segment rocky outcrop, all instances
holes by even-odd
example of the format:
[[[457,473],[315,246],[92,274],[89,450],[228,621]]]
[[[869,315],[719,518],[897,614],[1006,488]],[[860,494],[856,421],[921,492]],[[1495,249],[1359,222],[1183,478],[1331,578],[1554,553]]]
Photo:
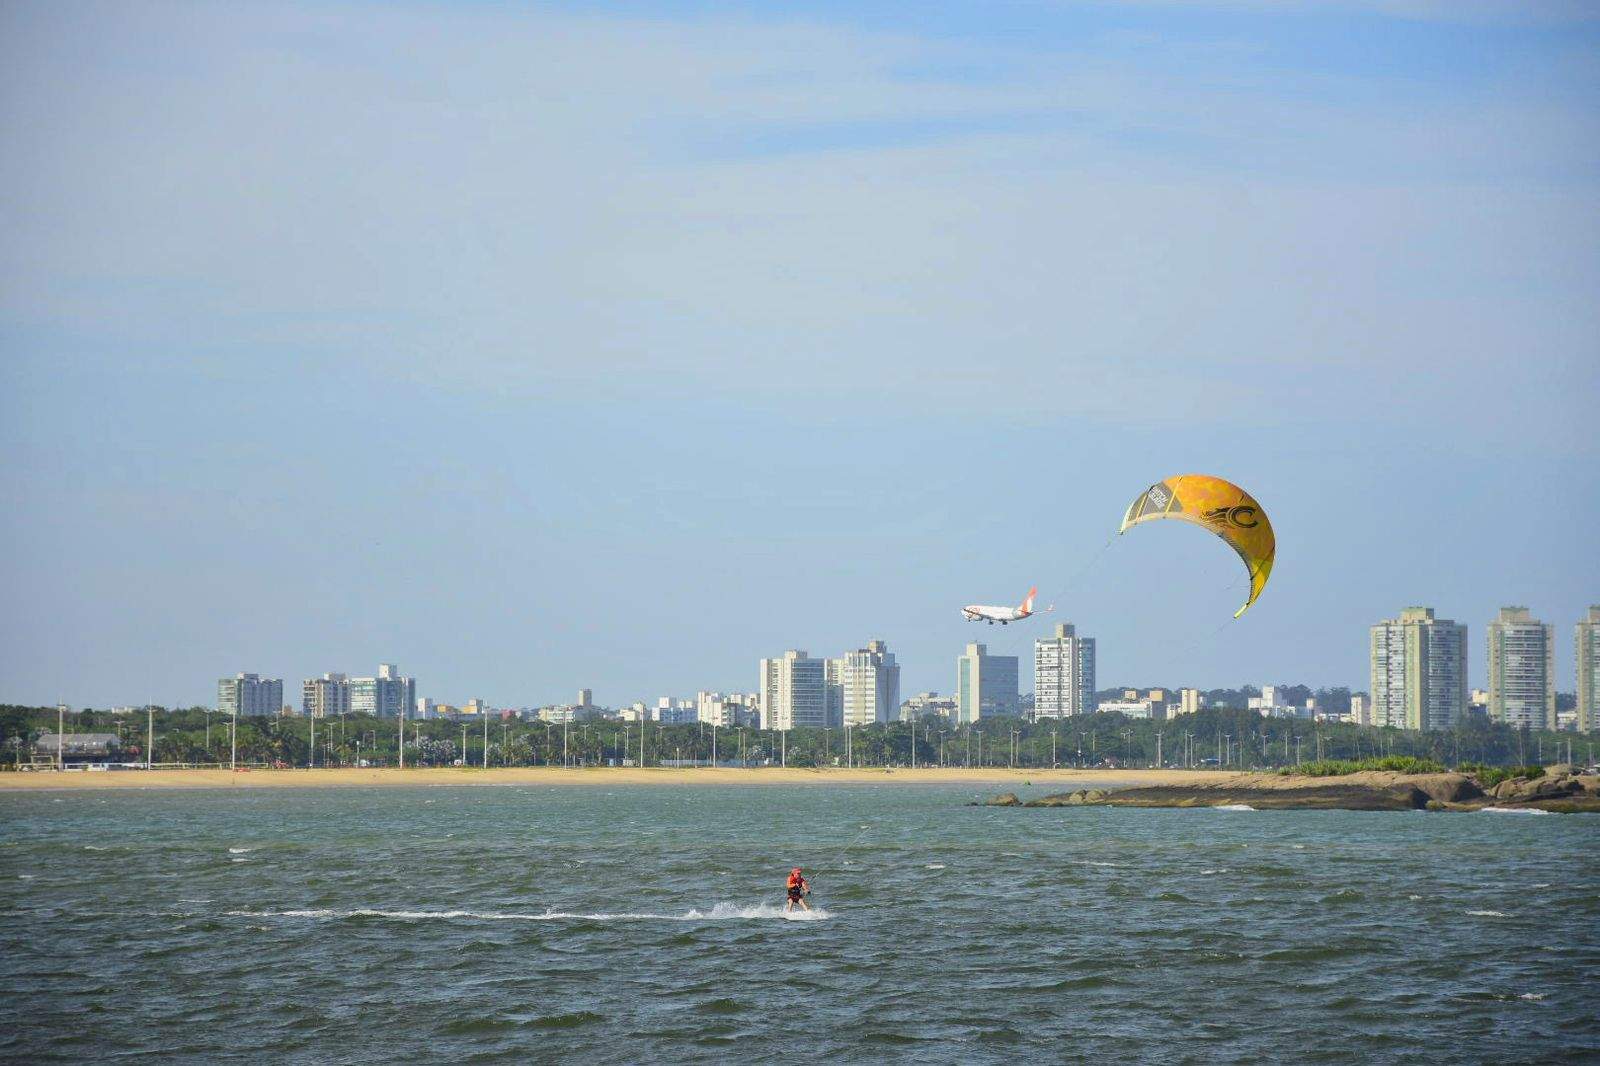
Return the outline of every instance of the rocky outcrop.
[[[1483,798],[1485,794],[1474,779],[1467,775],[1458,773],[1441,773],[1410,776],[1408,780],[1428,795],[1429,799],[1445,804],[1458,804],[1474,802]]]
[[[1401,784],[1382,786],[1341,784],[1335,779],[1315,779],[1319,784],[1303,787],[1253,787],[1249,785],[1181,786],[1139,787],[1112,791],[1086,790],[1029,801],[1022,805],[1032,807],[1093,805],[1141,807],[1195,807],[1248,806],[1257,810],[1284,809],[1409,810],[1425,808],[1431,801],[1428,793],[1414,786]]]
[[[1546,768],[1543,776],[1531,779],[1508,779],[1497,784],[1488,792],[1493,805],[1511,807],[1535,807],[1566,812],[1578,810],[1600,810],[1600,776],[1579,774],[1571,765],[1560,764]]]
[[[1487,806],[1530,806],[1562,811],[1600,811],[1600,777],[1574,774],[1570,768],[1552,767],[1541,779],[1504,781],[1486,793],[1473,778],[1460,773],[1410,774],[1370,771],[1336,777],[1306,777],[1271,774],[1239,774],[1176,785],[1144,786],[1112,790],[1084,789],[1023,801],[1011,792],[987,801],[987,805],[1037,808],[1077,806],[1180,807],[1248,806],[1258,810],[1288,809],[1391,810],[1477,810]]]
[[[1006,792],[990,799],[981,804],[985,806],[999,806],[1010,807],[1023,805],[1016,793]]]

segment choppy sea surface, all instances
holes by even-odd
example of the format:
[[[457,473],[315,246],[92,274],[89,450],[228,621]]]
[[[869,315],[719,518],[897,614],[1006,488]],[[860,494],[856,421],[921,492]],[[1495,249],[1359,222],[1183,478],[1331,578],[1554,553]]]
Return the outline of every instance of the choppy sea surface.
[[[951,1063],[1082,1060],[1175,1062],[1595,1060],[1600,1053],[1600,817],[1551,815],[976,808],[964,803],[994,790],[927,785],[691,787],[605,786],[0,794],[0,1056],[9,1061],[76,1061],[126,1056],[189,1062],[816,1061]],[[814,877],[813,913],[795,920],[782,913],[783,877],[795,863]]]

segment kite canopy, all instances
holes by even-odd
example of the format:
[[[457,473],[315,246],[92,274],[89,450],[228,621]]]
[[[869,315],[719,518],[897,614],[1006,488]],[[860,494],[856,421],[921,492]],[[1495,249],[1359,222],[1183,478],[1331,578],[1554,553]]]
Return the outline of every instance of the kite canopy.
[[[1178,519],[1201,526],[1223,539],[1240,555],[1250,575],[1250,590],[1246,602],[1233,614],[1236,619],[1254,603],[1264,588],[1272,569],[1275,553],[1275,536],[1265,512],[1251,495],[1239,486],[1221,478],[1206,475],[1186,474],[1168,478],[1144,490],[1128,509],[1118,533],[1125,532],[1133,525],[1158,519]]]

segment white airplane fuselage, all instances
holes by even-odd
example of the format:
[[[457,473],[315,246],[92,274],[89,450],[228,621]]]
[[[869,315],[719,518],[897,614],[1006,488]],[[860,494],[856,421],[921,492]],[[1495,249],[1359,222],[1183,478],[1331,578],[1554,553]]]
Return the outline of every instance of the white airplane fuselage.
[[[969,621],[983,621],[992,624],[998,623],[1004,625],[1030,617],[1033,613],[1033,606],[1037,588],[1031,588],[1020,605],[1011,607],[988,605],[969,605],[962,608],[962,615]]]
[[[985,621],[991,624],[999,623],[1003,625],[1013,621],[1024,619],[1031,616],[1032,611],[1025,611],[1018,607],[1004,607],[988,605],[968,605],[961,609],[964,616],[968,621]]]

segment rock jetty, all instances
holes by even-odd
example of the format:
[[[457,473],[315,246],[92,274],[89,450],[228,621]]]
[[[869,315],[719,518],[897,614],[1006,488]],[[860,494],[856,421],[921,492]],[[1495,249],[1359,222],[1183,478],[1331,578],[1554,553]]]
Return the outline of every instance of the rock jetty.
[[[1531,808],[1564,813],[1600,812],[1600,776],[1579,774],[1572,766],[1548,766],[1543,776],[1531,780],[1509,779],[1485,790],[1473,776],[1460,773],[1405,774],[1387,771],[1367,771],[1332,777],[1246,773],[1176,785],[1144,786],[1107,790],[1091,788],[1024,801],[1008,792],[986,802],[992,806],[1048,807],[1075,806],[1180,807],[1247,806],[1256,809],[1330,809],[1363,811],[1428,810],[1473,811],[1488,807]]]

